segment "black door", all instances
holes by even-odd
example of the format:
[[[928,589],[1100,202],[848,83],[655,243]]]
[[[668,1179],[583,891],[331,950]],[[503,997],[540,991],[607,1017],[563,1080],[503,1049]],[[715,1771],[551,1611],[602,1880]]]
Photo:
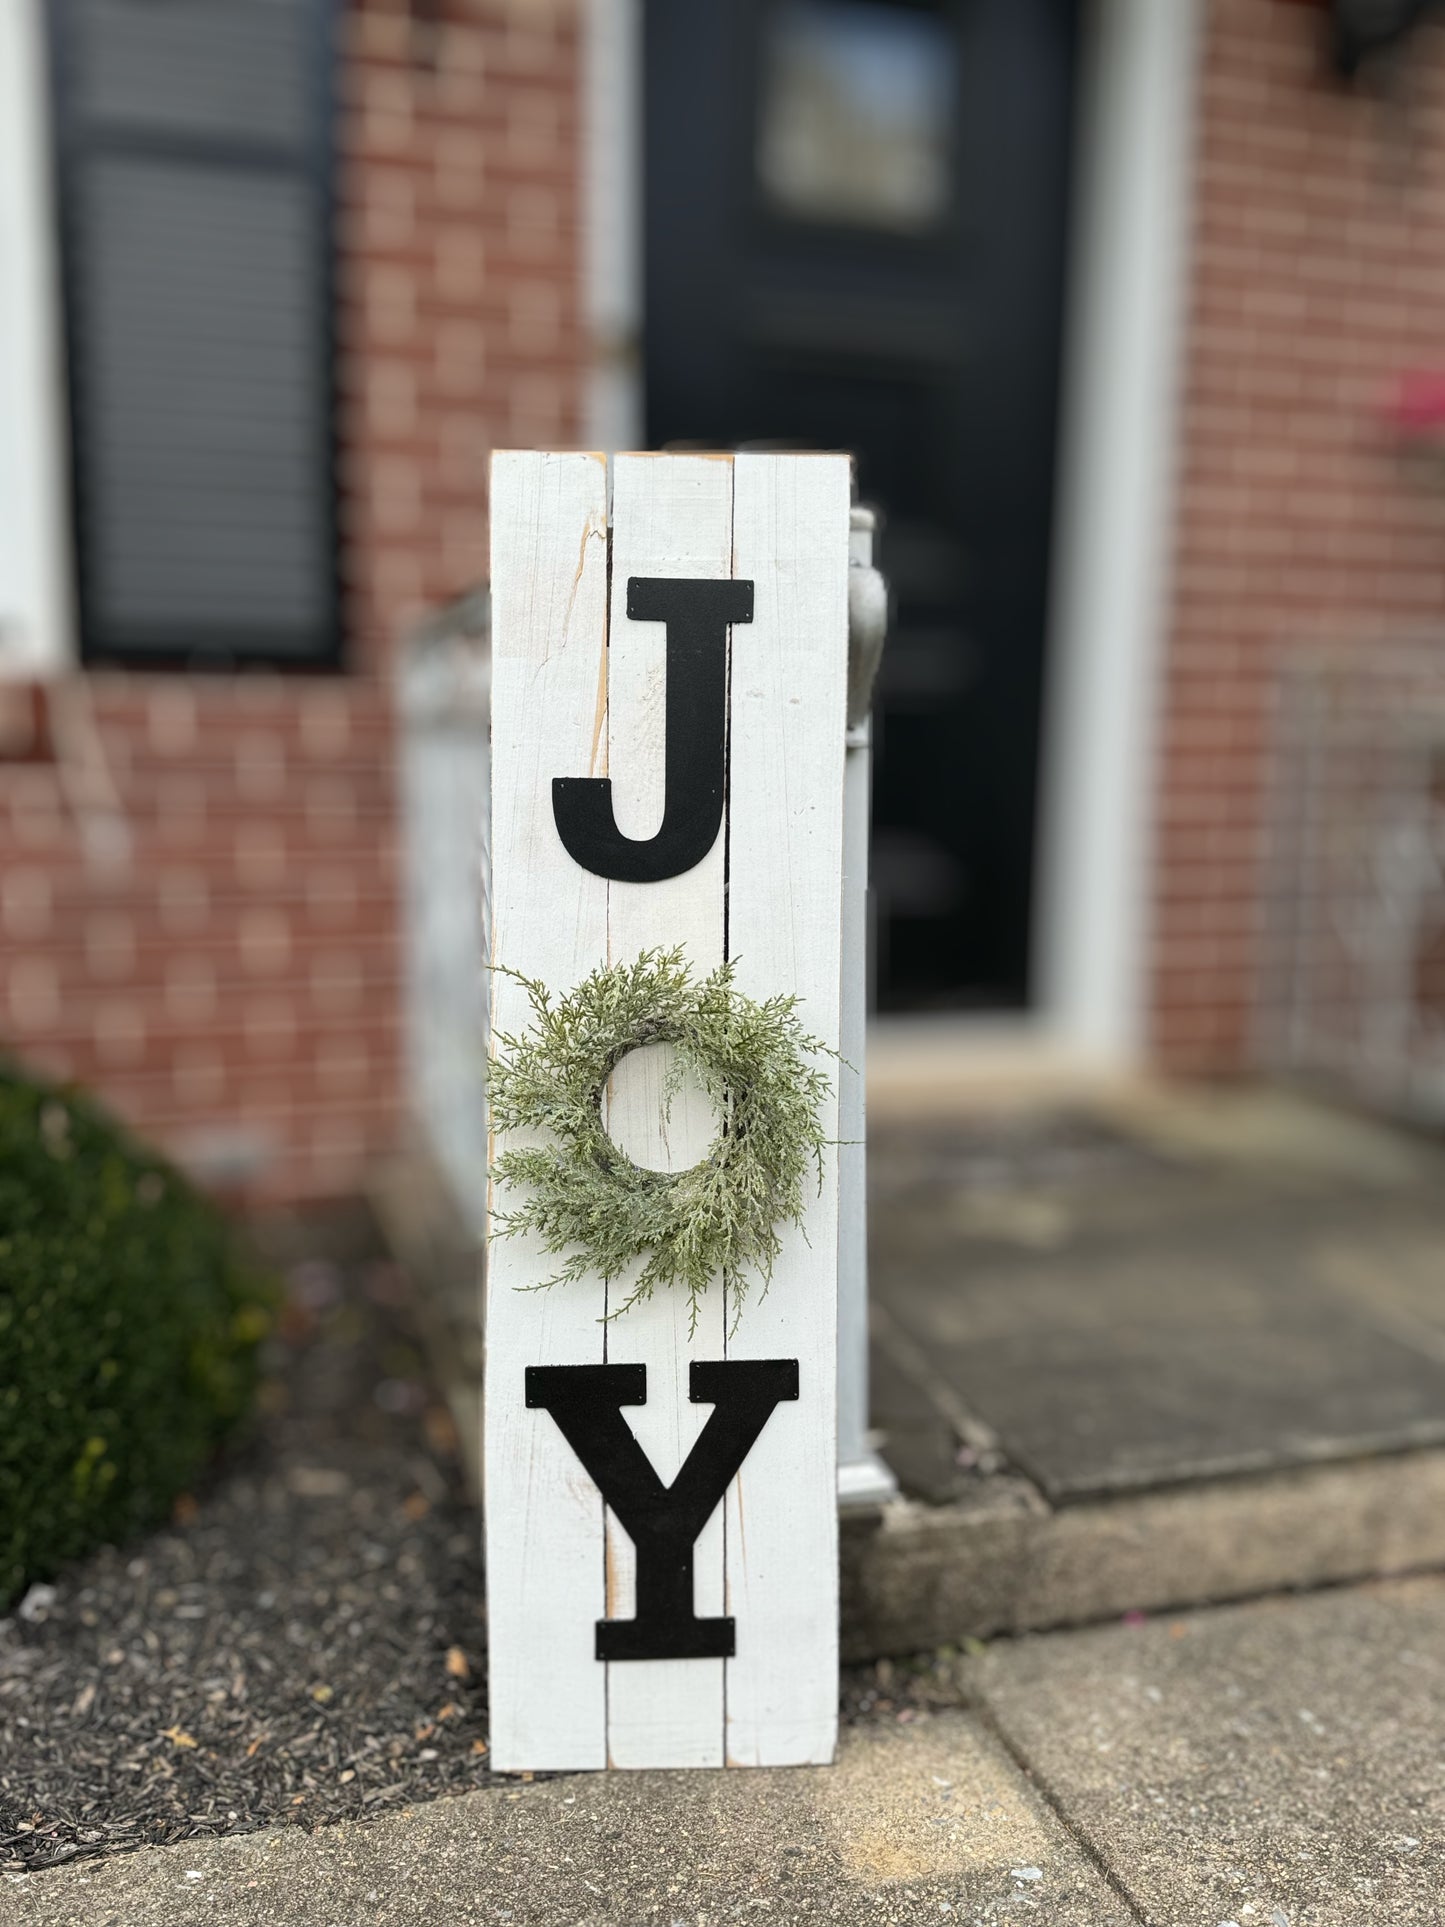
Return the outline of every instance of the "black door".
[[[648,443],[791,443],[856,451],[860,494],[886,513],[880,557],[897,598],[877,712],[874,839],[879,1004],[882,1008],[1017,1007],[1027,1002],[1040,716],[1076,40],[1075,0],[648,0],[645,63],[645,380]]]

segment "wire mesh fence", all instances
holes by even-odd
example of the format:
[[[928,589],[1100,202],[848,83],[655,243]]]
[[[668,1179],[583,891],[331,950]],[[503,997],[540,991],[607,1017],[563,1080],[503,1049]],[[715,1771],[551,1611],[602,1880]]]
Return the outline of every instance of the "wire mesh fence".
[[[1275,743],[1259,1020],[1261,1056],[1270,1067],[1336,1085],[1392,1113],[1434,1123],[1445,1121],[1445,636],[1391,639],[1368,653],[1323,652],[1291,664],[1281,682]]]

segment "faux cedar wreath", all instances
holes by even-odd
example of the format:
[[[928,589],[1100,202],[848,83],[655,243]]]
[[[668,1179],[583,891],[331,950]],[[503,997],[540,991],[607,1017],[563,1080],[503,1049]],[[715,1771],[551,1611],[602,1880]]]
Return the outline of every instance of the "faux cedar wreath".
[[[680,945],[698,980],[730,959],[736,991],[758,1002],[794,994],[801,1029],[837,1049],[850,471],[842,455],[618,455],[613,463],[610,531],[606,461],[592,454],[499,453],[492,474],[493,760],[491,960],[493,1038],[525,1034],[534,1014],[521,973],[562,1000],[595,971]],[[632,1281],[587,1273],[542,1290],[560,1263],[529,1233],[492,1242],[487,1279],[486,1513],[493,1764],[500,1769],[789,1764],[830,1760],[836,1739],[837,1617],[836,1427],[837,1077],[816,1086],[820,1170],[803,1188],[800,1224],[782,1223],[768,1290],[753,1289],[735,1318],[721,1285],[703,1294],[695,1327],[686,1289],[664,1289],[616,1317]],[[603,1100],[609,1133],[642,1164],[665,1164],[658,1123],[665,1073],[653,1062],[644,1075],[615,1079]],[[716,1121],[698,1092],[682,1089],[670,1120],[672,1137],[705,1146]],[[713,835],[696,819],[717,761],[723,780]],[[668,603],[678,582],[715,584],[719,593]],[[653,877],[639,881],[636,848],[655,838]],[[667,803],[688,795],[690,821],[667,825]],[[707,718],[715,711],[725,733],[714,747]],[[701,631],[717,621],[720,653]]]

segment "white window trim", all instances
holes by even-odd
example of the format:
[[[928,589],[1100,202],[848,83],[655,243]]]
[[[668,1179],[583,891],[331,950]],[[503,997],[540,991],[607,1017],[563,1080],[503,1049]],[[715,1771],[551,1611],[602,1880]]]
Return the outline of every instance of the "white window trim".
[[[40,0],[6,0],[0,7],[0,680],[44,678],[71,667],[75,650],[66,503],[66,430],[54,203],[49,138],[49,91]]]
[[[584,414],[588,444],[609,453],[641,447],[643,406],[640,349],[642,306],[641,224],[642,92],[641,0],[586,0],[583,22],[582,289],[588,348]]]

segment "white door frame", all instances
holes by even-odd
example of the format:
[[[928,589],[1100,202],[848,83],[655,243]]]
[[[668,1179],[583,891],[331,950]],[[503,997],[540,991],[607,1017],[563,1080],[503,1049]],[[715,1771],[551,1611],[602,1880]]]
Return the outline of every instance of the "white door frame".
[[[891,1064],[911,1086],[910,1064],[941,1090],[972,1063],[1049,1061],[1108,1076],[1137,1068],[1146,1052],[1157,705],[1165,643],[1193,185],[1194,105],[1206,0],[1089,0],[1085,13],[1064,372],[1041,779],[1033,1012],[1024,1020],[892,1019],[879,1024],[869,1069],[887,1082]],[[637,446],[641,419],[640,0],[589,0],[584,55],[584,291],[592,349],[588,438],[599,447]]]
[[[0,681],[51,676],[74,662],[74,642],[66,504],[66,421],[49,123],[49,90],[41,0],[4,0],[0,5]]]
[[[1206,0],[1093,0],[1087,13],[1071,282],[1067,327],[1043,754],[1034,990],[1040,1030],[1072,1056],[1107,1070],[1134,1070],[1147,1055],[1158,709],[1167,636],[1194,187],[1195,105]]]

